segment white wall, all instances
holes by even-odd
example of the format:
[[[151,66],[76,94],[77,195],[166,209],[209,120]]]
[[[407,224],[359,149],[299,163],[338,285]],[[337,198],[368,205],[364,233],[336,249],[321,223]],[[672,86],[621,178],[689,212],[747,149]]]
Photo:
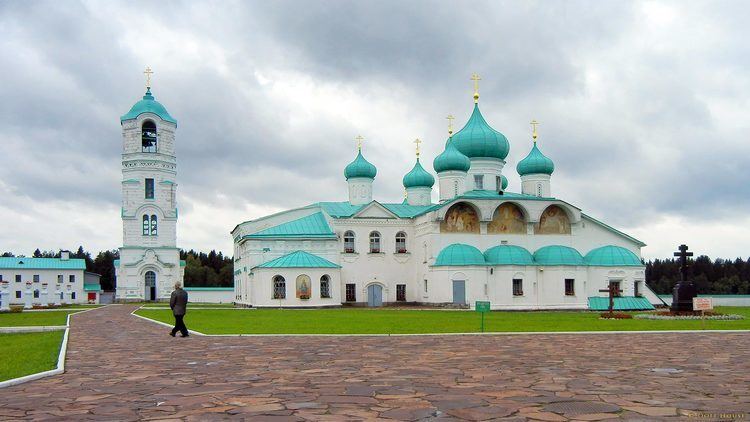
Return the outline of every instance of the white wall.
[[[198,288],[184,287],[184,290],[188,292],[188,301],[194,303],[231,303],[235,301],[235,296],[234,289],[230,288]]]
[[[54,303],[54,296],[57,286],[58,275],[63,275],[63,282],[60,286],[60,291],[65,293],[65,303],[86,303],[86,295],[83,289],[84,281],[84,270],[38,269],[0,269],[0,276],[2,276],[2,280],[8,282],[8,295],[10,304],[25,304],[24,296],[26,293],[26,282],[31,280],[32,304],[41,304],[43,299],[41,293],[43,283],[47,283],[48,299],[49,304]],[[33,298],[33,290],[40,290],[40,298]],[[22,275],[22,282],[18,283],[15,280],[16,275]],[[21,299],[16,299],[16,291],[21,291]],[[34,275],[39,275],[39,282],[33,282]],[[71,284],[69,281],[71,275],[75,277],[75,281]],[[71,299],[71,292],[75,292],[75,299]]]
[[[270,268],[256,268],[248,279],[244,283],[243,291],[248,292],[248,300],[244,296],[237,302],[258,307],[312,307],[341,306],[342,297],[340,273],[338,268],[286,268],[282,269]],[[303,274],[309,276],[311,281],[311,293],[309,299],[301,299],[296,297],[296,280],[298,276]],[[286,286],[286,297],[282,299],[273,299],[273,278],[278,275],[284,277]],[[320,280],[323,275],[329,276],[330,298],[322,298],[320,292]]]

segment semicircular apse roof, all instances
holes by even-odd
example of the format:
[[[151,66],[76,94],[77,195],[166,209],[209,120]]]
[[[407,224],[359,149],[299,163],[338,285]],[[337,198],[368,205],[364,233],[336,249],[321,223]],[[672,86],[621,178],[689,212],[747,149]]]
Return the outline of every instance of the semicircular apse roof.
[[[585,261],[588,265],[595,266],[642,266],[644,265],[635,253],[625,248],[612,245],[609,245],[594,249],[585,256]]]
[[[575,249],[570,247],[559,245],[550,245],[538,249],[534,254],[534,260],[537,265],[560,265],[581,266],[586,264],[581,254]]]
[[[445,247],[439,254],[434,265],[437,266],[457,266],[486,265],[484,256],[480,250],[473,246],[455,243]]]
[[[533,258],[529,251],[519,246],[513,245],[499,245],[488,249],[484,253],[485,260],[488,265],[534,265]]]

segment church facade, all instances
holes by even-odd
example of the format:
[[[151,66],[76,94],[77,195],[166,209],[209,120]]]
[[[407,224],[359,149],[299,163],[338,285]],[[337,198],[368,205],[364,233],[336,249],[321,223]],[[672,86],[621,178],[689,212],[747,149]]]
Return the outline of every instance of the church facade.
[[[529,154],[515,166],[521,178],[520,194],[507,191],[508,179],[503,175],[510,144],[505,136],[488,125],[480,111],[476,89],[473,113],[463,128],[454,135],[450,129],[445,150],[432,161],[437,179],[425,169],[419,157],[402,181],[407,193],[404,203],[384,203],[373,199],[373,186],[377,173],[376,167],[365,159],[360,146],[356,157],[344,170],[350,200],[342,202],[320,202],[242,223],[233,228],[235,271],[235,302],[256,307],[320,307],[346,304],[373,306],[408,304],[466,307],[477,301],[490,301],[492,309],[590,309],[610,294],[601,292],[613,286],[632,308],[648,308],[659,300],[645,284],[645,267],[640,258],[642,242],[584,213],[580,208],[552,195],[553,162],[539,149],[534,121],[533,144]],[[432,203],[432,190],[437,183],[439,203]]]
[[[120,259],[115,261],[116,297],[118,301],[168,300],[175,282],[183,282],[184,262],[180,260],[176,239],[178,211],[176,202],[177,186],[176,182],[177,168],[175,149],[175,136],[177,122],[154,97],[149,82],[146,93],[121,119],[123,144],[122,157],[122,200],[121,217],[123,229],[123,246],[119,247]]]

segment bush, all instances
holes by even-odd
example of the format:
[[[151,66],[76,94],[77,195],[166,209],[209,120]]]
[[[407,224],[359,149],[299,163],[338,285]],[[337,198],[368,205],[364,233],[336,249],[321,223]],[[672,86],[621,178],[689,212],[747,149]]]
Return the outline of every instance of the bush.
[[[600,314],[600,318],[607,319],[632,319],[633,317],[631,314],[619,312],[614,312],[612,313],[606,312]]]
[[[10,312],[13,313],[19,313],[23,312],[23,306],[21,305],[11,305],[10,308]]]

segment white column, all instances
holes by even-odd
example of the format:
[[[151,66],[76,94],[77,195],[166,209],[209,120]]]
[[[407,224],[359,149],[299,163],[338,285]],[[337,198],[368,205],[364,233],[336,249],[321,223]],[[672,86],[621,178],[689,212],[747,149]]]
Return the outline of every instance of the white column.
[[[48,292],[47,287],[48,289],[48,283],[42,283],[42,289],[40,293],[41,303],[42,307],[48,307],[49,305],[48,296]]]
[[[8,311],[10,308],[9,303],[10,301],[8,287],[9,289],[9,282],[3,280],[2,285],[2,289],[0,292],[0,311]]]
[[[55,284],[54,306],[60,306],[61,304],[61,297],[60,284],[59,282]]]
[[[29,281],[27,281],[26,284],[26,288],[24,294],[24,309],[30,309],[33,307],[32,304],[32,300],[33,296],[31,288],[33,284]]]

